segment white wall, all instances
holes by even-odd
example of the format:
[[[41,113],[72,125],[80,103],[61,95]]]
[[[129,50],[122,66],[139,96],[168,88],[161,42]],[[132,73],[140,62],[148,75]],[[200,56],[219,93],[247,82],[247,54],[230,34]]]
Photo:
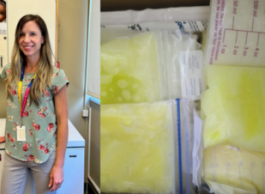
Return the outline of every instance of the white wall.
[[[100,0],[90,0],[90,4],[89,31],[89,36],[88,42],[89,46],[88,49],[88,68],[87,89],[89,93],[95,97],[99,98],[100,94]],[[89,141],[88,149],[89,157],[88,155],[89,161],[88,178],[90,182],[96,190],[97,193],[100,193],[100,106],[96,103],[90,101],[89,105],[91,110],[90,120]]]
[[[70,0],[59,0],[59,18],[58,41],[58,59],[61,65],[61,67],[65,72],[70,82],[67,93],[68,95],[68,100],[69,118],[73,124],[84,138],[86,140],[86,127],[88,124],[88,119],[82,117],[81,112],[83,109],[83,102],[85,73],[86,57],[87,49],[86,51],[87,39],[87,22],[89,6],[89,0],[80,0],[76,1]],[[87,159],[85,162],[85,180],[87,180]],[[85,153],[87,156],[87,152]]]
[[[89,36],[89,47],[88,51],[89,55],[88,62],[88,81],[87,90],[91,93],[98,98],[99,98],[100,94],[100,0],[91,0],[90,3],[90,15]]]

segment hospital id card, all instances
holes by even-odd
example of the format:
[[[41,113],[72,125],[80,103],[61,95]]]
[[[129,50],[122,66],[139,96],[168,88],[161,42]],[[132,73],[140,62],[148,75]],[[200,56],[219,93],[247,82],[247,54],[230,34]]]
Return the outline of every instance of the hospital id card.
[[[26,131],[25,133],[26,129],[25,131],[25,126],[17,126],[17,141],[26,141]]]

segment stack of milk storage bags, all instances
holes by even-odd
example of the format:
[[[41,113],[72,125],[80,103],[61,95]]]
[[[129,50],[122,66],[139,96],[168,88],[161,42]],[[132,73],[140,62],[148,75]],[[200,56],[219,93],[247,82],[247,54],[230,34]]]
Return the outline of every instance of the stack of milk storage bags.
[[[210,191],[219,194],[260,194],[265,193],[265,121],[264,117],[265,113],[265,17],[265,0],[211,0],[211,15],[209,24],[205,54],[207,90],[201,97],[201,116],[203,120],[203,157],[201,157],[203,164],[203,178],[210,187]]]
[[[101,34],[101,189],[102,193],[148,193],[152,194],[159,193],[163,194],[194,193],[192,180],[193,119],[193,115],[195,100],[199,100],[201,94],[204,90],[202,50],[197,37],[193,32],[204,30],[207,22],[177,22],[172,20],[173,16],[177,18],[178,13],[183,14],[183,9],[187,16],[198,13],[201,17],[201,11],[207,15],[208,7],[199,8],[184,8],[155,10],[148,10],[132,14],[144,15],[154,11],[160,14],[153,14],[166,21],[150,21],[140,24],[130,23],[118,25],[102,25]],[[121,18],[129,12],[107,13],[108,19],[117,15]],[[104,24],[104,13],[100,19]]]

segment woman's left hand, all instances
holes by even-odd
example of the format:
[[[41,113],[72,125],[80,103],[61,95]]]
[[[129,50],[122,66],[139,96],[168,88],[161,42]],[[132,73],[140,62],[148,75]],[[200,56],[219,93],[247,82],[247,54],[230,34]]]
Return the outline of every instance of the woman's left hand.
[[[56,190],[60,188],[62,183],[63,183],[64,177],[63,167],[62,166],[58,166],[54,165],[50,174],[49,188],[51,188],[50,191],[52,191]]]

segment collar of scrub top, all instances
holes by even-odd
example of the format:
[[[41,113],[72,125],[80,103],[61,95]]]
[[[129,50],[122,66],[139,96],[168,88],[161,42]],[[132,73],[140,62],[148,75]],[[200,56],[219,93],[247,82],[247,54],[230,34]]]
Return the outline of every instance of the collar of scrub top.
[[[24,75],[25,65],[23,65],[22,71],[19,84],[18,85],[18,94],[20,106],[21,116],[22,119],[23,115],[26,105],[28,97],[29,92],[32,85],[33,81],[35,78],[36,76],[36,72],[34,75],[26,90],[24,96],[23,101],[23,103],[21,98],[22,94],[22,86]]]

